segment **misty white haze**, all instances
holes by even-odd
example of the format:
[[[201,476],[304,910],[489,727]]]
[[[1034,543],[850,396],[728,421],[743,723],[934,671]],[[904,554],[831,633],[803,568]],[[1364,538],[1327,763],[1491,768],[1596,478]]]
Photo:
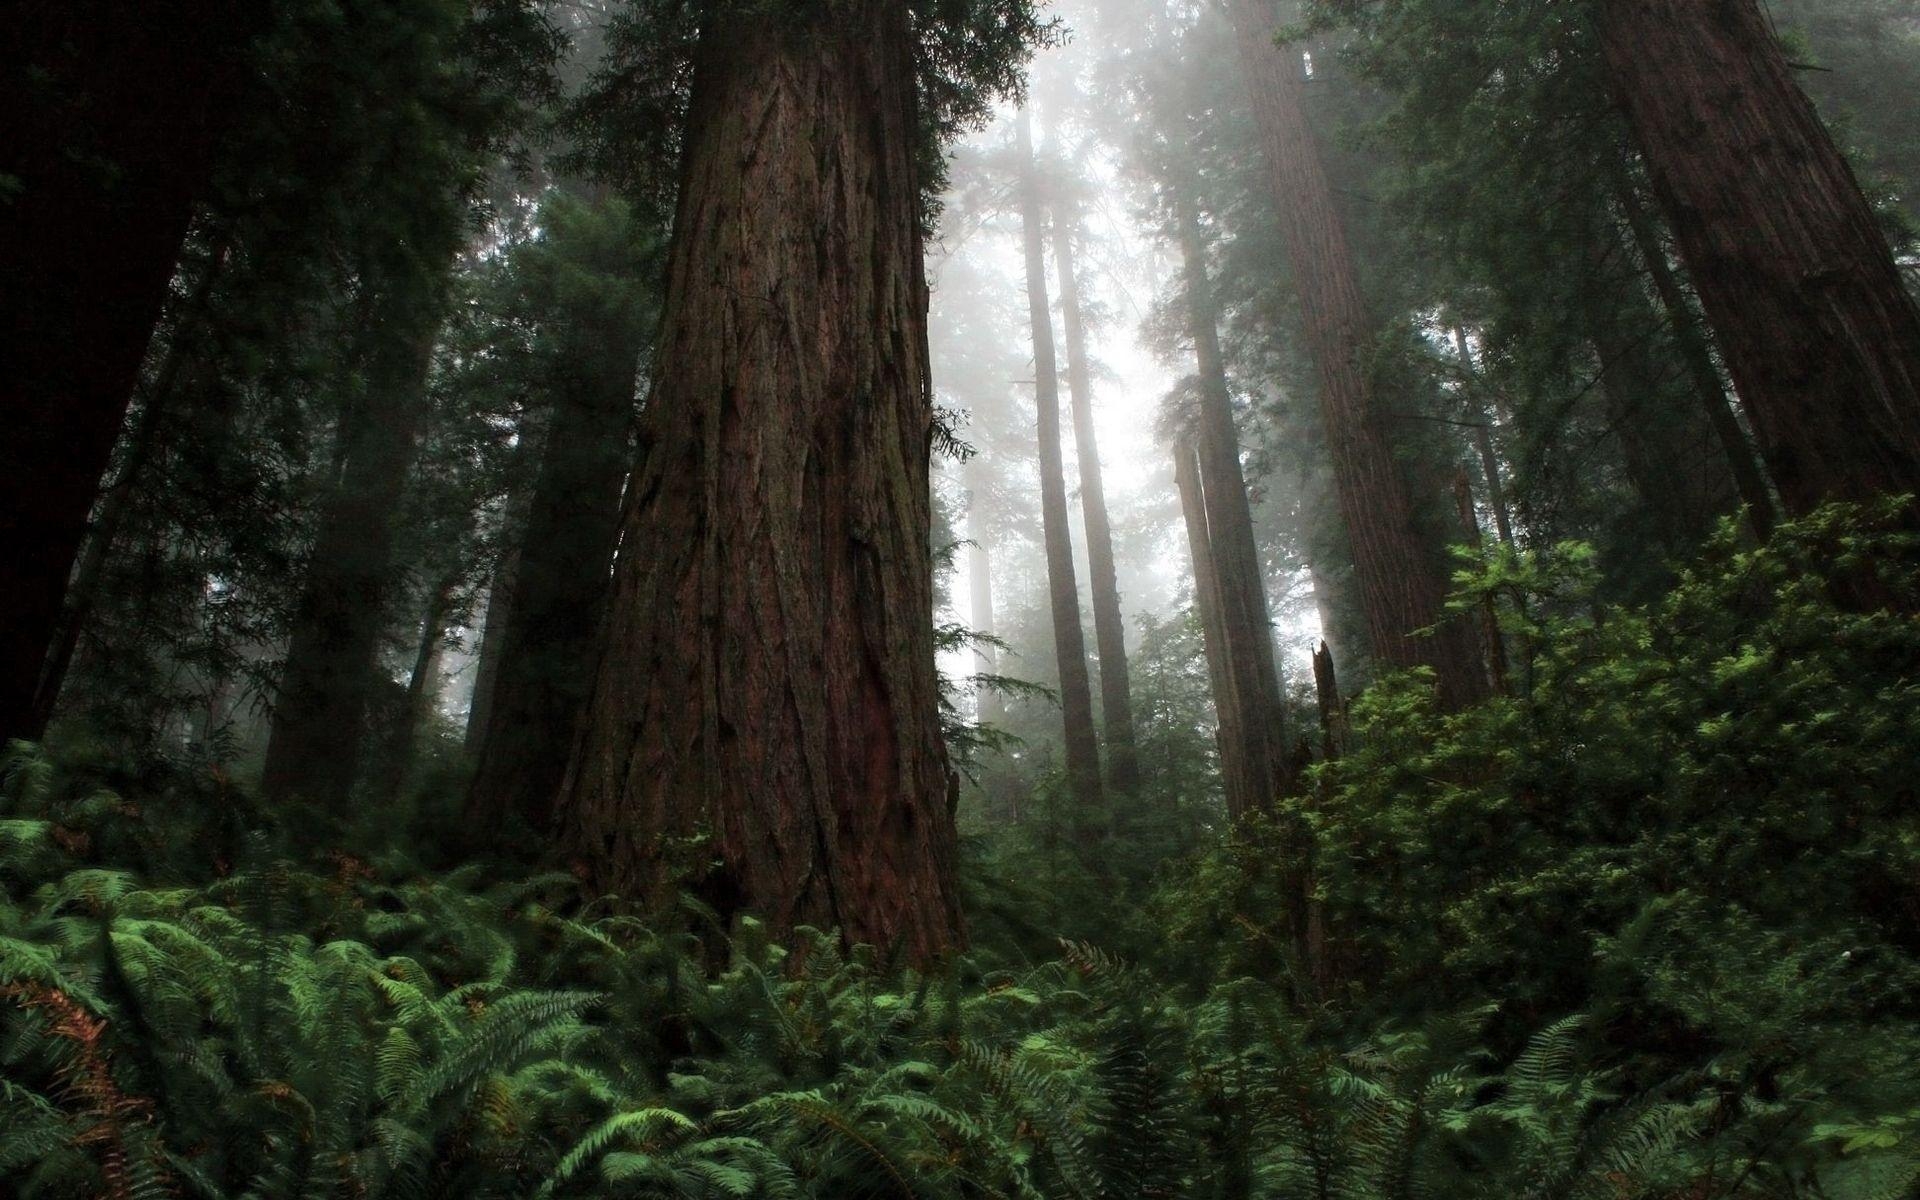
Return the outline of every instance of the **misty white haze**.
[[[1191,603],[1192,573],[1171,466],[1171,446],[1156,431],[1168,393],[1192,368],[1190,347],[1170,358],[1150,348],[1141,330],[1158,295],[1178,283],[1181,260],[1144,218],[1147,186],[1126,178],[1127,167],[1108,130],[1089,127],[1084,85],[1117,51],[1101,38],[1132,3],[1076,0],[1052,7],[1067,34],[1063,43],[1040,51],[1031,62],[1029,104],[1035,113],[1035,159],[1043,164],[1068,162],[1083,184],[1077,276],[1085,310],[1096,438],[1114,532],[1116,562],[1130,649],[1139,643],[1139,617],[1170,618]],[[940,403],[966,416],[959,437],[1022,485],[1029,506],[1006,517],[1012,541],[988,547],[999,617],[1015,606],[1037,611],[1046,604],[1035,452],[1032,434],[1033,368],[1021,245],[1021,223],[1006,159],[1014,140],[1015,106],[1001,105],[990,126],[973,132],[952,153],[957,167],[928,256],[936,395]],[[1292,580],[1270,580],[1277,652],[1287,673],[1306,668],[1321,630],[1311,605],[1281,605]],[[941,618],[1007,636],[967,603],[979,557],[955,553],[953,571],[941,598]],[[1085,599],[1089,570],[1073,422],[1062,420],[1077,576]],[[1013,656],[1000,670],[1016,677],[1049,680],[1054,674],[1049,649],[1008,637]],[[935,474],[961,536],[966,538],[966,468],[942,461]],[[1047,269],[1063,393],[1067,367],[1061,328],[1058,265],[1049,242]],[[1005,394],[987,398],[953,386],[953,378],[982,370]],[[942,655],[942,670],[963,679],[972,672],[971,654],[951,650]],[[1021,370],[993,375],[983,360],[1003,363],[1015,358]],[[991,403],[1010,403],[1020,415],[1008,426]],[[983,336],[983,327],[1002,332],[1002,340]]]

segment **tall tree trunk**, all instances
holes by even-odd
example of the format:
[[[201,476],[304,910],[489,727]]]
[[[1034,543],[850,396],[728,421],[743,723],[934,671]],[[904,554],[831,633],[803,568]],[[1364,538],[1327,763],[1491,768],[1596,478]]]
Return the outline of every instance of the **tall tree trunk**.
[[[1075,433],[1084,523],[1087,535],[1091,593],[1100,671],[1100,688],[1109,780],[1116,791],[1130,795],[1138,790],[1139,776],[1124,623],[1111,530],[1093,414],[1092,384],[1073,248],[1074,223],[1056,211],[1052,230],[1066,344],[1069,390]]]
[[[1267,0],[1227,0],[1238,50],[1272,177],[1273,192],[1305,320],[1307,344],[1319,376],[1322,409],[1341,509],[1353,550],[1358,585],[1373,655],[1395,669],[1427,664],[1435,670],[1443,703],[1457,708],[1487,694],[1470,626],[1443,613],[1448,581],[1442,564],[1431,555],[1419,534],[1414,510],[1363,366],[1370,326],[1362,301],[1343,222],[1303,107],[1302,65],[1298,53],[1282,51],[1273,41],[1279,27]],[[1436,635],[1417,639],[1412,633],[1437,624]]]
[[[491,721],[493,700],[496,693],[510,615],[511,600],[520,546],[517,541],[499,554],[488,589],[463,744],[468,755],[477,758],[482,751]],[[524,522],[510,522],[508,528],[524,528]]]
[[[1173,191],[1182,246],[1191,335],[1195,343],[1199,397],[1195,437],[1211,561],[1223,640],[1223,664],[1230,682],[1225,696],[1216,691],[1216,707],[1232,707],[1234,739],[1225,746],[1237,759],[1228,776],[1240,782],[1228,791],[1230,814],[1236,819],[1247,811],[1265,808],[1291,786],[1272,628],[1262,570],[1240,458],[1239,445],[1198,214],[1191,197],[1177,187]]]
[[[805,922],[930,961],[961,941],[947,759],[940,737],[933,631],[930,469],[932,416],[922,244],[915,46],[906,9],[888,0],[857,0],[815,17],[796,9],[771,20],[723,7],[698,46],[655,379],[641,421],[641,462],[629,491],[603,652],[560,803],[560,840],[595,888],[662,904],[684,884],[722,912],[755,911],[780,931]]]
[[[244,49],[267,15],[268,6],[226,0],[190,5],[167,1],[133,7],[98,0],[29,0],[10,9],[0,63],[0,106],[9,128],[0,142],[0,176],[12,183],[0,219],[0,411],[8,431],[0,441],[0,558],[8,578],[0,593],[0,739],[38,736],[42,727],[34,701],[88,519],[162,309],[195,203],[205,191]]]
[[[1045,242],[1043,205],[1033,154],[1030,114],[1024,108],[1018,117],[1019,187],[1025,256],[1026,281],[1036,380],[1036,420],[1046,565],[1063,717],[1067,773],[1077,809],[1076,826],[1082,834],[1095,830],[1104,815],[1105,803],[1077,586],[1064,467],[1058,388],[1058,371],[1045,273]]]
[[[1268,779],[1250,777],[1248,755],[1229,659],[1228,641],[1224,627],[1218,575],[1214,563],[1206,500],[1198,452],[1189,440],[1182,438],[1174,448],[1175,471],[1193,573],[1195,609],[1198,615],[1216,715],[1216,743],[1228,813],[1233,819],[1267,805],[1272,795]]]
[[[414,738],[426,723],[439,701],[441,686],[441,671],[446,645],[446,620],[458,579],[449,576],[437,585],[425,612],[414,662],[409,677],[405,723],[408,736],[405,745],[411,747]]]
[[[1619,278],[1609,262],[1597,255],[1587,287],[1582,290],[1583,318],[1597,365],[1609,425],[1620,447],[1629,478],[1659,542],[1668,555],[1688,556],[1711,532],[1715,522],[1738,503],[1737,490],[1725,456],[1703,410],[1673,394],[1656,351],[1662,321],[1636,280]]]
[[[643,347],[638,339],[617,338],[625,344],[601,348],[596,372],[557,399],[516,562],[479,760],[468,800],[476,819],[513,812],[537,829],[549,825],[592,676],[620,523],[621,492],[631,458],[629,432],[633,415],[635,372]],[[571,356],[579,370],[589,350]]]
[[[1656,199],[1670,226],[1788,514],[1801,515],[1826,500],[1859,500],[1892,493],[1920,493],[1920,316],[1854,175],[1800,87],[1756,0],[1612,0],[1596,6],[1600,41],[1612,89],[1646,163]]]
[[[991,571],[992,556],[988,546],[988,532],[980,498],[980,489],[969,489],[968,523],[969,529],[968,577],[969,581],[969,621],[975,633],[992,637],[995,630],[994,595]],[[985,725],[998,723],[1004,716],[1000,693],[988,687],[979,687],[976,692],[976,722]],[[997,651],[990,645],[976,644],[974,648],[974,669],[977,677],[998,674]]]
[[[492,710],[497,693],[511,619],[511,611],[540,465],[551,429],[551,409],[541,408],[525,414],[520,428],[512,479],[501,520],[501,541],[489,586],[464,740],[465,752],[477,761],[492,723]]]
[[[1749,527],[1760,542],[1769,539],[1777,519],[1775,502],[1759,460],[1732,407],[1705,334],[1668,257],[1653,220],[1632,188],[1624,183],[1617,189],[1617,200],[1642,263],[1666,317],[1688,377],[1689,383],[1719,442],[1738,491]]]
[[[266,794],[279,799],[299,797],[337,811],[344,808],[359,773],[370,705],[375,698],[393,543],[392,515],[401,498],[425,408],[425,387],[438,323],[418,312],[394,312],[390,306],[374,306],[369,316],[371,338],[365,392],[340,431],[346,449],[338,478],[323,505],[299,600],[274,712],[263,777]]]
[[[1480,409],[1473,431],[1475,450],[1480,462],[1489,505],[1495,520],[1496,532],[1501,543],[1508,546],[1516,544],[1511,513],[1506,496],[1504,478],[1493,435],[1497,426],[1498,417],[1491,404]],[[1451,328],[1453,343],[1469,380],[1478,384],[1482,379],[1465,329],[1456,323]]]
[[[105,570],[139,482],[161,438],[159,433],[177,389],[180,374],[189,355],[188,344],[196,333],[225,262],[228,247],[223,239],[215,244],[177,320],[160,365],[145,393],[113,483],[100,499],[67,593],[36,690],[33,715],[36,726],[43,728],[52,717],[79,639],[97,600]]]
[[[1483,597],[1480,607],[1480,630],[1483,658],[1488,673],[1490,688],[1494,694],[1505,694],[1508,690],[1509,667],[1504,634],[1499,621],[1499,611],[1495,598],[1490,594]],[[1456,504],[1465,544],[1477,553],[1484,544],[1475,507],[1471,482],[1467,472],[1463,467],[1456,476],[1455,487]]]
[[[460,577],[456,572],[437,581],[427,597],[405,695],[397,720],[386,738],[384,775],[390,792],[397,795],[405,788],[413,769],[417,739],[438,700],[440,665],[444,656],[446,637],[446,618]]]
[[[1340,608],[1337,598],[1337,584],[1334,578],[1324,567],[1318,557],[1308,561],[1309,578],[1314,600],[1317,621],[1319,625],[1322,645],[1338,660],[1337,648],[1339,644]]]
[[[1323,639],[1313,654],[1312,666],[1316,691],[1317,708],[1323,736],[1322,750],[1324,761],[1336,762],[1342,754],[1346,733],[1347,718],[1345,704],[1340,691],[1334,655],[1327,643]]]

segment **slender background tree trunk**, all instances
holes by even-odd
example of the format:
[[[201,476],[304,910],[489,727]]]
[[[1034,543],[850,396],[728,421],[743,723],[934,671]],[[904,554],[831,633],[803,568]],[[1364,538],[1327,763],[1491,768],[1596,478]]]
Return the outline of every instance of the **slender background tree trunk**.
[[[1741,499],[1749,527],[1761,542],[1770,536],[1777,519],[1776,506],[1763,469],[1733,409],[1703,329],[1671,264],[1653,219],[1630,186],[1621,185],[1617,196],[1624,221],[1666,318],[1688,376],[1689,383],[1720,444]]]
[[[1206,262],[1205,246],[1195,207],[1187,193],[1176,190],[1175,197],[1182,247],[1191,333],[1195,343],[1199,390],[1195,438],[1199,464],[1200,495],[1205,507],[1208,543],[1223,642],[1223,665],[1230,683],[1224,696],[1216,692],[1216,708],[1233,708],[1233,720],[1221,722],[1236,735],[1222,747],[1237,759],[1227,777],[1240,783],[1228,792],[1230,815],[1236,818],[1248,811],[1266,807],[1291,786],[1271,619],[1240,457],[1240,450]]]
[[[435,582],[426,598],[404,699],[395,722],[385,739],[384,785],[392,796],[399,796],[410,782],[416,763],[416,744],[438,701],[441,669],[446,643],[446,620],[460,576],[454,573]]]
[[[1073,248],[1074,224],[1056,210],[1052,229],[1061,300],[1084,523],[1087,537],[1091,595],[1099,663],[1102,726],[1105,734],[1108,778],[1115,790],[1128,795],[1138,790],[1139,776],[1123,613],[1093,413],[1092,384]]]
[[[1476,405],[1478,409],[1472,435],[1498,537],[1501,543],[1511,546],[1516,543],[1510,508],[1506,497],[1504,475],[1493,436],[1500,422],[1492,404]],[[1455,324],[1450,328],[1453,343],[1469,382],[1477,387],[1483,383],[1469,338],[1461,325]]]
[[[1229,669],[1227,640],[1222,619],[1218,576],[1213,561],[1205,495],[1198,454],[1190,442],[1183,437],[1174,449],[1175,473],[1193,573],[1195,609],[1202,629],[1203,645],[1216,715],[1216,744],[1228,810],[1235,818],[1268,802],[1267,780],[1251,777],[1232,673]]]
[[[464,746],[468,754],[477,758],[482,751],[491,719],[492,704],[496,690],[510,613],[513,583],[520,547],[515,544],[499,555],[489,587],[481,631],[464,741]]]
[[[537,829],[549,824],[592,676],[619,527],[621,490],[630,464],[635,372],[642,346],[608,349],[598,377],[583,381],[575,393],[558,398],[512,579],[478,764],[468,799],[477,819],[513,811]]]
[[[975,633],[991,636],[995,631],[994,594],[988,526],[982,506],[982,488],[969,489],[969,550],[968,567],[969,589],[969,619]],[[1004,716],[1000,693],[983,687],[977,690],[975,720],[982,725],[998,723]],[[990,645],[975,645],[974,650],[974,669],[977,676],[998,674],[997,651]]]
[[[276,701],[262,787],[275,799],[302,798],[342,812],[360,771],[369,708],[375,696],[392,563],[393,516],[402,495],[426,405],[425,388],[438,321],[418,314],[393,312],[380,305],[373,311],[367,387],[341,435],[347,447],[339,476],[325,502],[294,617],[292,635]]]
[[[1075,824],[1082,834],[1092,832],[1104,818],[1105,803],[1072,544],[1064,464],[1058,388],[1058,371],[1046,285],[1044,213],[1033,153],[1030,113],[1023,109],[1018,118],[1019,183],[1028,299],[1036,382],[1036,419],[1046,565],[1064,728],[1067,772],[1077,809]]]

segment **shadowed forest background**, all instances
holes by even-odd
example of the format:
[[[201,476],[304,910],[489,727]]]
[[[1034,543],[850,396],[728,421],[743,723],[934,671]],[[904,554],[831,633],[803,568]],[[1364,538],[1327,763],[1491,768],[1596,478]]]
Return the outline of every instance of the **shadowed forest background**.
[[[1903,0],[23,0],[0,26],[0,1197],[902,1197],[1682,1200],[1920,1199],[1920,7]]]

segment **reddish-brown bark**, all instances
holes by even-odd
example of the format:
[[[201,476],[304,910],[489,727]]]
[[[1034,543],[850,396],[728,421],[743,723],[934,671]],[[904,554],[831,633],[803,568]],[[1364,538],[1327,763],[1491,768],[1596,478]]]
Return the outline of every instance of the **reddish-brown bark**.
[[[836,5],[834,17],[752,18],[729,7],[706,29],[696,59],[682,180],[653,385],[640,424],[641,459],[629,490],[603,652],[558,810],[560,843],[596,888],[658,906],[686,886],[723,912],[754,911],[782,931],[805,922],[930,961],[961,941],[945,751],[940,740],[932,626],[929,466],[932,424],[921,235],[914,46],[905,7],[882,0]]]
[[[1669,225],[1788,514],[1799,515],[1827,500],[1859,500],[1889,493],[1920,493],[1920,313],[1904,288],[1882,232],[1851,170],[1803,92],[1756,0],[1609,0],[1596,6],[1599,41],[1615,99],[1645,160],[1655,198]]]
[[[1457,707],[1487,694],[1471,628],[1465,622],[1444,619],[1446,573],[1420,537],[1412,502],[1362,364],[1370,329],[1343,221],[1304,108],[1301,56],[1281,50],[1273,41],[1279,24],[1266,0],[1227,0],[1239,54],[1272,178],[1272,188],[1305,321],[1306,340],[1319,377],[1321,405],[1342,516],[1347,527],[1372,654],[1384,665],[1397,668],[1426,665],[1435,669],[1443,702]],[[1434,637],[1415,637],[1414,632],[1438,624]]]
[[[1043,206],[1033,157],[1030,115],[1023,109],[1017,121],[1021,208],[1027,289],[1036,383],[1036,431],[1041,489],[1043,536],[1063,721],[1067,774],[1079,812],[1076,824],[1083,833],[1095,828],[1105,802],[1072,543],[1063,454],[1057,363],[1046,284]]]

